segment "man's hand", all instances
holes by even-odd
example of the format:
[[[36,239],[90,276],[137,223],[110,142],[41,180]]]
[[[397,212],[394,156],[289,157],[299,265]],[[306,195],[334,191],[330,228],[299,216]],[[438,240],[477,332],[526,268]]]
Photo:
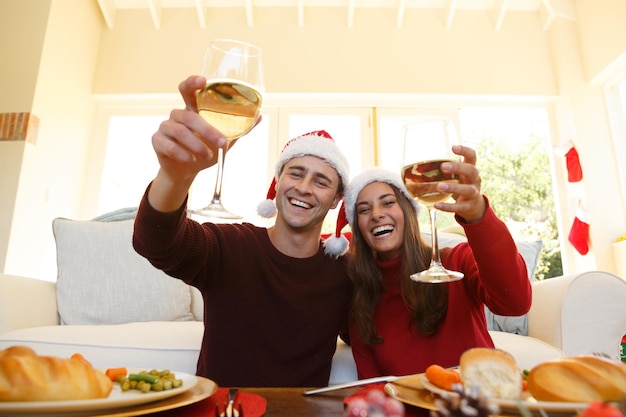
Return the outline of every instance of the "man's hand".
[[[217,156],[217,148],[226,146],[227,140],[218,130],[207,123],[197,114],[196,91],[204,86],[206,82],[205,78],[200,76],[190,76],[178,86],[186,106],[185,110],[173,110],[167,120],[161,123],[158,130],[152,137],[152,143],[161,167],[161,171],[173,181],[191,182],[198,172],[215,164]]]

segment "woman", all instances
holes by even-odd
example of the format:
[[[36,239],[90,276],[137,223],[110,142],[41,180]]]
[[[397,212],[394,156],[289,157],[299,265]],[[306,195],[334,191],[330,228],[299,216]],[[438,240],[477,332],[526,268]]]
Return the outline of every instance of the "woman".
[[[423,372],[432,363],[446,367],[458,365],[461,353],[472,347],[494,347],[488,331],[484,311],[485,304],[497,315],[521,315],[527,313],[531,303],[531,290],[525,264],[505,224],[497,217],[480,191],[481,178],[475,166],[476,154],[470,147],[453,147],[455,153],[464,157],[464,162],[443,164],[442,169],[459,175],[459,184],[438,184],[439,189],[452,193],[456,201],[435,205],[439,210],[454,212],[456,221],[465,229],[468,242],[440,250],[443,267],[462,272],[465,277],[458,281],[439,284],[413,282],[408,275],[428,268],[432,248],[421,237],[417,216],[418,204],[409,194],[398,175],[378,168],[367,170],[352,180],[344,195],[346,217],[352,229],[351,253],[348,269],[355,288],[350,327],[350,340],[360,379],[383,375],[403,375]]]

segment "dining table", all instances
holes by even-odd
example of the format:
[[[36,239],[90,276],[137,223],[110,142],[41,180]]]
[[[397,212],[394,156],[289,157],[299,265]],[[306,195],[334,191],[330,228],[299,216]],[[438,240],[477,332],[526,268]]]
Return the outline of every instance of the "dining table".
[[[326,417],[344,417],[344,399],[349,395],[353,394],[358,389],[350,389],[327,393],[323,395],[305,396],[304,392],[311,388],[305,387],[239,387],[240,393],[253,394],[260,396],[266,401],[265,417],[288,417],[303,416]],[[214,403],[208,398],[199,402],[182,407],[153,414],[150,414],[154,417],[215,417]],[[248,416],[244,407],[244,417]]]
[[[361,387],[348,388],[314,395],[304,395],[305,391],[312,389],[307,387],[240,387],[240,392],[261,397],[266,401],[264,417],[293,417],[300,416],[323,417],[346,417],[345,407],[346,399],[364,395]],[[197,403],[182,407],[149,415],[155,417],[215,417],[214,403],[210,397]],[[415,406],[405,403],[405,417],[430,417],[430,409]],[[564,417],[574,417],[577,413],[572,411],[550,412],[538,412],[534,409],[533,416]],[[502,412],[496,417],[520,417],[521,413]],[[254,417],[260,414],[248,415],[244,412],[244,417]]]

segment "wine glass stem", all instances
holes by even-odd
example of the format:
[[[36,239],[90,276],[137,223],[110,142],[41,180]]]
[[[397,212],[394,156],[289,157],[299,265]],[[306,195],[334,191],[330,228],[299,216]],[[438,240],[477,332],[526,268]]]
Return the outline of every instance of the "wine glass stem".
[[[433,207],[428,207],[430,221],[431,227],[431,243],[432,247],[431,258],[431,267],[441,267],[440,255],[438,245],[437,222],[437,210]]]
[[[213,204],[221,204],[222,181],[225,158],[225,154],[224,149],[220,147],[218,150],[217,167],[217,171],[216,182],[213,196],[212,201]]]

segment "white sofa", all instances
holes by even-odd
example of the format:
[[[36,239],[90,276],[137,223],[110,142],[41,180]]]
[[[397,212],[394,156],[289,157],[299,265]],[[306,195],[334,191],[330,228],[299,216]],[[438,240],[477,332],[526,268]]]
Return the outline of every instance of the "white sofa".
[[[85,222],[57,219],[54,224],[59,272],[56,283],[0,273],[0,349],[19,344],[32,346],[39,354],[67,356],[79,351],[98,368],[121,366],[147,368],[165,368],[194,374],[202,336],[202,300],[197,290],[156,270],[133,251],[130,243],[132,220],[109,222]],[[626,281],[602,271],[580,274],[533,282],[533,305],[528,315],[528,336],[494,330],[490,331],[496,346],[513,354],[522,368],[529,368],[542,361],[565,355],[600,351],[618,359],[620,339],[626,331]],[[330,385],[356,379],[356,371],[349,346],[338,340],[338,348],[333,360]]]

